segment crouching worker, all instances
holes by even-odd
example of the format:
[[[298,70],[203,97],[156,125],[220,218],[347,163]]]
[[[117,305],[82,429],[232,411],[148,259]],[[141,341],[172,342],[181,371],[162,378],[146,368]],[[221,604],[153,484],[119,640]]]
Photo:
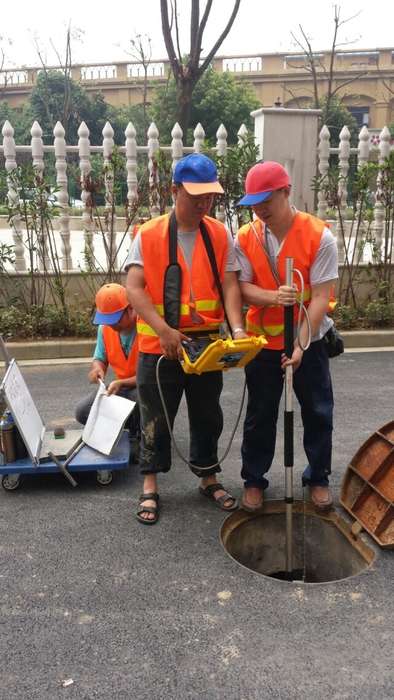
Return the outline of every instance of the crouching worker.
[[[100,288],[95,297],[96,311],[93,322],[98,327],[97,340],[92,363],[88,378],[91,383],[97,383],[104,379],[109,366],[117,377],[108,384],[107,391],[108,395],[115,394],[137,402],[136,379],[136,369],[138,357],[138,350],[136,328],[136,314],[128,301],[125,288],[119,284],[111,283]],[[138,452],[138,446],[140,429],[139,422],[139,410],[137,405],[131,414],[125,426],[129,431],[134,453]],[[80,401],[76,408],[76,420],[85,426],[93,402],[96,395],[96,390]]]
[[[142,225],[134,240],[126,266],[128,270],[127,287],[129,298],[138,314],[139,357],[137,374],[141,416],[141,453],[140,464],[144,482],[137,518],[143,523],[149,525],[157,522],[159,511],[157,476],[159,472],[169,472],[171,465],[171,441],[158,389],[156,368],[161,356],[165,357],[159,367],[159,378],[170,421],[173,425],[182,395],[185,391],[190,427],[190,460],[194,474],[201,478],[200,493],[209,498],[216,506],[228,511],[237,507],[236,500],[218,483],[216,475],[219,471],[217,448],[224,422],[220,402],[223,381],[221,370],[199,374],[185,374],[178,359],[182,354],[182,342],[193,336],[217,331],[224,317],[221,295],[235,338],[247,337],[243,327],[241,297],[236,274],[238,268],[232,239],[222,224],[209,216],[215,194],[223,191],[217,179],[216,167],[210,159],[200,154],[192,154],[181,159],[174,168],[172,192],[175,203],[174,213],[153,219]],[[166,281],[170,270],[178,265],[181,271],[181,280],[172,284],[176,303],[176,320],[169,320]],[[215,281],[213,258],[216,262],[219,286]],[[210,242],[211,258],[208,252]]]

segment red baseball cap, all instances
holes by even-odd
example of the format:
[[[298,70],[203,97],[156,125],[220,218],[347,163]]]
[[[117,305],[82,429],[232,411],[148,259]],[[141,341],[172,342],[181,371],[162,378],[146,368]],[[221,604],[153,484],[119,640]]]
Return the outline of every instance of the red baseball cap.
[[[129,303],[127,297],[125,287],[116,283],[110,283],[101,287],[98,291],[95,298],[96,306],[96,312],[93,321],[95,325],[103,324],[104,325],[113,325],[118,323]]]
[[[288,174],[282,165],[273,161],[267,161],[262,163],[258,163],[251,168],[247,174],[245,182],[245,195],[238,203],[238,205],[251,206],[264,202],[271,196],[274,191],[290,186],[290,179]]]

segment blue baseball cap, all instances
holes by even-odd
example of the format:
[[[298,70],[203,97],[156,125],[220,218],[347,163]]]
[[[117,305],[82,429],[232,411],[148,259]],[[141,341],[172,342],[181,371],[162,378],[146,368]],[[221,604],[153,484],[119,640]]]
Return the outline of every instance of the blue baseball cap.
[[[204,155],[199,153],[194,153],[186,156],[179,160],[174,169],[173,176],[173,182],[176,184],[182,184],[186,191],[191,195],[210,194],[223,194],[224,191],[218,180],[217,170],[215,164],[211,159]]]

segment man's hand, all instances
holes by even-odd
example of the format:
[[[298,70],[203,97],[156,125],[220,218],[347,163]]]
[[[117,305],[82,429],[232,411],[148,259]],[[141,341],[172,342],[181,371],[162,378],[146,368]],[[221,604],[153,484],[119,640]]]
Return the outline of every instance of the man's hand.
[[[281,366],[283,370],[288,366],[292,366],[294,371],[298,369],[302,361],[303,355],[303,351],[297,344],[294,348],[292,355],[290,359],[283,353],[281,356]]]
[[[97,364],[93,366],[88,375],[89,382],[92,383],[98,383],[99,379],[103,380],[105,375],[105,371],[104,367]]]
[[[238,339],[247,338],[249,337],[247,333],[244,329],[240,328],[233,330],[233,338],[234,340]]]
[[[296,304],[297,287],[294,285],[292,286],[280,285],[277,291],[277,305],[290,306]]]
[[[171,360],[181,359],[183,356],[181,341],[183,340],[190,341],[191,339],[180,331],[167,326],[159,335],[161,347],[164,355],[167,359],[173,359]]]
[[[113,394],[117,394],[121,388],[123,384],[122,380],[117,379],[110,382],[109,386],[107,388],[107,395],[109,396]]]

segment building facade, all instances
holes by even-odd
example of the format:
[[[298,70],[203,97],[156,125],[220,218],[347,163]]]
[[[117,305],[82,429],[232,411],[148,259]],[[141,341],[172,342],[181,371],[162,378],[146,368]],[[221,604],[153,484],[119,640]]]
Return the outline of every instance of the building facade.
[[[332,73],[332,86],[345,105],[355,117],[360,127],[364,124],[374,131],[394,122],[394,48],[380,48],[379,49],[347,50],[336,52]],[[287,107],[314,107],[314,85],[311,75],[311,60],[304,53],[272,53],[241,56],[217,56],[213,62],[213,69],[222,72],[231,72],[239,82],[245,81],[252,85],[262,106],[268,107],[277,104]],[[146,76],[142,65],[134,62],[122,62],[106,64],[73,65],[72,77],[91,93],[101,92],[108,103],[115,106],[138,104],[142,101],[144,81],[148,86],[148,101],[152,100],[155,88],[166,83],[170,69],[168,60],[150,62]],[[6,101],[11,107],[20,107],[29,97],[41,69],[36,67],[0,70],[0,101]],[[322,51],[312,55],[316,76],[316,88],[320,97],[326,93],[330,74],[330,51]]]

